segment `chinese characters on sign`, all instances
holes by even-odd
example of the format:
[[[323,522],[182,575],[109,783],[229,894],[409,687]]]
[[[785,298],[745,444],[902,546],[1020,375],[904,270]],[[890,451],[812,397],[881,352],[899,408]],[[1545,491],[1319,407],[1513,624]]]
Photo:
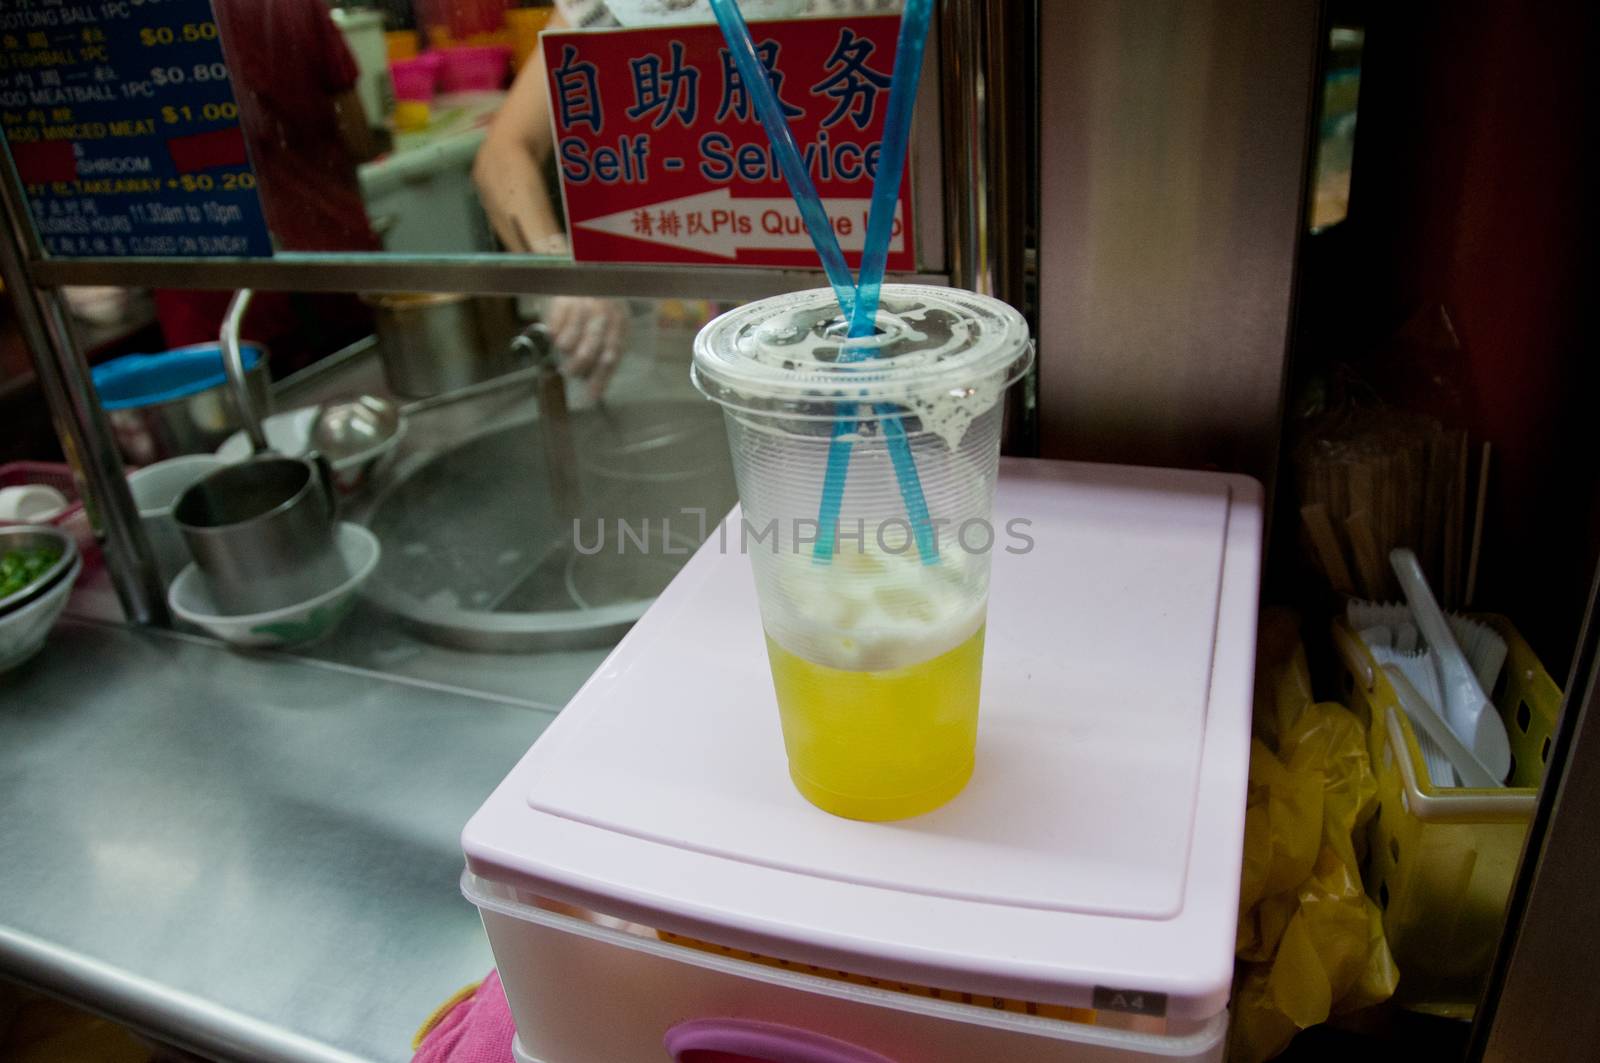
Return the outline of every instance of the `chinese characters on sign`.
[[[0,125],[46,252],[60,256],[266,256],[271,249],[209,0],[8,0],[0,6]]]
[[[809,238],[718,27],[708,24],[648,29],[548,33],[543,36],[558,162],[573,254],[580,261],[698,263],[814,267],[817,262]],[[899,22],[896,16],[752,23],[756,48],[849,262],[859,264],[886,110]],[[888,265],[891,270],[914,270],[909,192],[903,183]]]

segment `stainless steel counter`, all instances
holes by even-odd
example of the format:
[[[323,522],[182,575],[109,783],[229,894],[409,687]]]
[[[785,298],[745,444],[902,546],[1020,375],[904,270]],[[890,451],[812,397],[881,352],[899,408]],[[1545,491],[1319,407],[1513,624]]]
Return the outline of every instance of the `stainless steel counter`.
[[[407,1060],[415,1028],[448,996],[487,973],[492,963],[475,911],[459,896],[459,831],[469,816],[603,659],[607,649],[517,654],[466,653],[422,641],[365,601],[331,638],[294,654],[240,654],[203,638],[126,628],[103,570],[82,579],[64,618],[37,659],[0,681],[0,973],[75,1000],[177,1046],[226,1060]],[[641,313],[636,345],[609,391],[609,406],[694,396],[686,371],[690,330],[661,332]],[[416,417],[388,472],[527,411],[528,392],[511,390]],[[279,389],[280,410],[384,386],[374,350],[363,344]]]
[[[448,995],[485,975],[492,963],[475,912],[457,893],[460,826],[553,717],[550,711],[285,656],[246,656],[199,639],[71,618],[62,621],[39,658],[0,680],[0,973],[84,1004],[179,1047],[227,1060],[406,1060],[414,1030]],[[564,703],[570,678],[554,678],[551,704]]]

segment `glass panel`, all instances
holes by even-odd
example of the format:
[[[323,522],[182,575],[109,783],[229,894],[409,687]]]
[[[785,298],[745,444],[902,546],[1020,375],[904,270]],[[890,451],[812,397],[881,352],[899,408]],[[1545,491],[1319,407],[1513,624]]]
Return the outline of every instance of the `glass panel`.
[[[735,497],[720,409],[693,390],[688,373],[692,338],[714,308],[704,302],[567,300],[475,298],[377,306],[378,348],[280,391],[277,408],[288,412],[359,391],[391,397],[406,411],[404,436],[345,500],[344,517],[365,524],[382,543],[383,559],[365,585],[360,607],[333,636],[304,651],[316,657],[561,706],[732,505]],[[412,342],[478,324],[481,339],[461,344],[491,361],[494,328],[507,322],[520,329],[532,314],[563,329],[598,321],[620,341],[621,358],[585,378],[543,375],[536,350],[518,358],[489,391],[451,402],[449,391],[418,398],[430,385],[412,375],[404,360]]]
[[[257,293],[241,333],[266,355],[259,381],[251,374],[252,394],[260,396],[271,447],[297,457],[306,451],[316,418],[361,403],[381,429],[367,446],[355,431],[322,442],[336,488],[337,519],[371,532],[346,532],[347,571],[356,580],[264,615],[219,609],[192,558],[171,509],[189,484],[249,455],[250,448],[224,398],[218,359],[210,363],[213,382],[172,399],[179,382],[169,376],[153,401],[130,401],[168,341],[207,338],[226,298],[214,292],[75,291],[70,298],[74,324],[96,368],[97,383],[182,629],[559,708],[726,514],[736,499],[721,409],[701,396],[688,378],[693,337],[719,306],[703,301],[467,297],[453,294],[350,296],[329,293]],[[10,474],[45,475],[38,461],[60,461],[45,426],[17,420],[0,454]],[[104,568],[86,579],[78,609],[121,619]],[[579,368],[585,322],[602,321],[620,356]],[[550,325],[578,330],[580,356],[554,355],[543,340]],[[87,548],[97,549],[81,509],[64,515]],[[13,406],[40,406],[18,390],[26,381],[5,380]],[[89,351],[88,329],[113,337]],[[339,326],[353,324],[356,342],[346,343]],[[372,541],[378,560],[363,574]],[[71,490],[72,478],[64,465],[58,477]],[[175,352],[186,368],[195,352]]]
[[[1336,27],[1331,29],[1322,102],[1309,224],[1311,231],[1316,232],[1344,220],[1348,213],[1364,40],[1364,31],[1358,28]]]
[[[81,28],[50,27],[30,35],[29,11],[0,15],[25,59],[0,72],[0,104],[9,143],[48,252],[64,257],[263,255],[274,251],[456,256],[514,253],[602,261],[813,267],[814,257],[704,0],[560,0],[552,5],[489,0],[391,0],[331,9],[324,0],[169,0],[162,8],[103,12]],[[756,22],[754,32],[847,253],[860,244],[892,66],[899,0],[742,0],[749,19],[830,19],[827,23]],[[937,202],[916,204],[925,225],[903,224],[890,270],[939,269],[940,241],[925,232],[941,213]],[[935,62],[925,63],[921,110],[936,117]],[[928,180],[907,178],[903,214],[913,215],[912,188],[927,200]],[[911,164],[937,170],[940,154],[932,142]],[[551,78],[546,48],[562,60]]]

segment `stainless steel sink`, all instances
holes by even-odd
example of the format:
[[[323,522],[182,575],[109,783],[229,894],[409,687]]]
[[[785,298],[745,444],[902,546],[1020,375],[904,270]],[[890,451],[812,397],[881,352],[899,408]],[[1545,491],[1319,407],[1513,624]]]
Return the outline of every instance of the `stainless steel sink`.
[[[425,639],[458,648],[497,652],[587,648],[612,643],[637,619],[736,500],[721,411],[701,401],[646,401],[570,413],[571,454],[553,464],[577,470],[575,498],[559,503],[539,417],[531,411],[400,469],[368,508],[365,522],[383,541],[383,560],[363,593]]]

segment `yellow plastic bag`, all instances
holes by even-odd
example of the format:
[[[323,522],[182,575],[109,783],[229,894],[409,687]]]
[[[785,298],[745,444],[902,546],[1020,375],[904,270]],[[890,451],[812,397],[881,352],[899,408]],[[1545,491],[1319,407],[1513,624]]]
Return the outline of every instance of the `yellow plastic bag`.
[[[1376,807],[1376,784],[1366,752],[1365,728],[1355,716],[1340,705],[1312,702],[1303,648],[1284,633],[1293,630],[1293,617],[1270,613],[1263,617],[1257,681],[1256,738],[1252,743],[1237,949],[1239,960],[1229,1058],[1237,1063],[1260,1063],[1280,1053],[1298,1031],[1340,1013],[1381,1002],[1392,993],[1399,978],[1383,936],[1380,912],[1365,895],[1360,876],[1361,838]]]
[[[1309,668],[1296,614],[1280,608],[1269,608],[1262,611],[1259,626],[1254,691],[1253,733],[1275,751],[1279,748],[1280,736],[1294,725],[1303,710],[1313,702]]]
[[[1309,706],[1283,736],[1278,751],[1291,775],[1317,774],[1323,778],[1324,831],[1325,842],[1340,851],[1353,871],[1358,891],[1360,858],[1364,854],[1367,825],[1377,808],[1377,783],[1368,754],[1366,728],[1354,714],[1338,704],[1321,703]]]
[[[1323,818],[1323,780],[1317,773],[1292,773],[1258,740],[1254,740],[1251,751],[1237,952],[1244,959],[1265,960],[1271,957],[1287,918],[1269,905],[1263,910],[1262,901],[1288,895],[1311,874],[1320,846]]]

